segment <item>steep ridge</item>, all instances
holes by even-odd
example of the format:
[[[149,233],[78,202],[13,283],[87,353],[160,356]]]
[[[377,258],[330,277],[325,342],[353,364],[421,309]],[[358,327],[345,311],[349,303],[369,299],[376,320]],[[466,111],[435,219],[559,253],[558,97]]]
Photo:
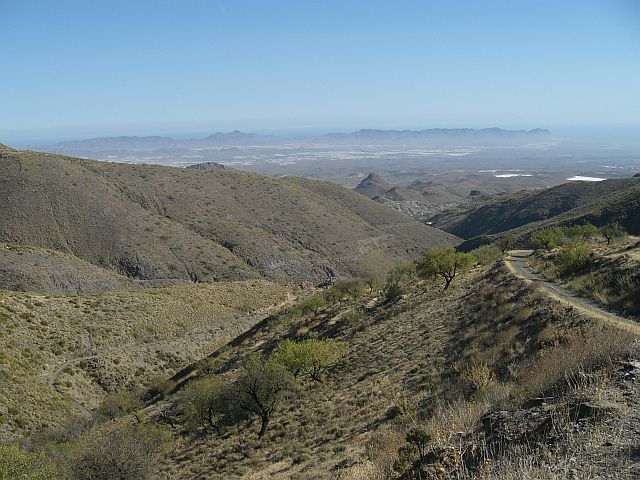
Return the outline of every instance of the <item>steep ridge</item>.
[[[3,173],[0,183],[0,241],[40,247],[69,253],[93,264],[133,278],[147,280],[168,279],[200,281],[236,280],[262,276],[297,282],[321,282],[332,276],[364,275],[385,270],[398,262],[412,259],[423,249],[433,246],[454,245],[460,241],[454,236],[422,224],[342,187],[308,180],[283,178],[279,180],[227,168],[198,170],[146,165],[132,165],[90,161],[42,153],[4,151],[0,155],[0,167]]]

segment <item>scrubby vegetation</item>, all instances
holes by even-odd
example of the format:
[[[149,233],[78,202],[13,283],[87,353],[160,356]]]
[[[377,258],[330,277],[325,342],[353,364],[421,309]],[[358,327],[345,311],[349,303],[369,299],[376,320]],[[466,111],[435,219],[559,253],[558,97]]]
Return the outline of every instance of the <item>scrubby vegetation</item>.
[[[505,250],[502,250],[499,246],[495,245],[484,245],[471,251],[470,253],[475,259],[477,263],[487,266],[492,264],[501,258]],[[508,248],[506,244],[502,244],[502,247]]]
[[[104,397],[125,390],[134,391],[150,385],[158,377],[160,388],[172,374],[187,363],[197,360],[249,328],[267,314],[266,310],[287,300],[288,289],[265,280],[211,284],[188,285],[142,290],[68,296],[0,291],[0,325],[4,329],[0,344],[0,378],[12,388],[0,388],[0,438],[6,440],[50,426],[58,425],[67,416],[85,409],[96,409]],[[107,397],[112,404],[101,407],[111,411],[120,408],[117,397]]]

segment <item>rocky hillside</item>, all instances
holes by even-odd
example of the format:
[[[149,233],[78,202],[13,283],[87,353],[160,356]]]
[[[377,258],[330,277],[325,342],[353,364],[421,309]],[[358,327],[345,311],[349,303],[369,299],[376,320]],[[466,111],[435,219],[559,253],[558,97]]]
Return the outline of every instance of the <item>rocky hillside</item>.
[[[170,419],[180,440],[161,468],[161,478],[200,479],[221,478],[332,479],[439,478],[459,478],[507,478],[505,471],[523,471],[517,462],[520,445],[529,445],[526,460],[539,471],[570,468],[571,449],[580,448],[582,458],[598,453],[594,435],[609,436],[618,458],[581,463],[576,470],[586,475],[606,475],[608,471],[634,467],[626,448],[633,444],[633,425],[638,411],[626,409],[620,394],[627,389],[638,389],[631,377],[624,377],[625,367],[605,368],[611,355],[622,358],[632,350],[630,335],[605,327],[550,299],[499,267],[477,270],[443,294],[439,285],[407,280],[403,282],[404,296],[396,302],[387,302],[375,293],[334,303],[313,314],[283,313],[268,319],[209,357],[206,371],[201,364],[175,377],[178,392],[145,411],[155,420]],[[217,429],[200,430],[183,422],[181,391],[184,385],[213,374],[230,380],[242,373],[241,360],[249,351],[269,354],[284,337],[298,341],[311,338],[338,340],[347,346],[346,356],[328,370],[322,383],[300,377],[294,394],[283,400],[264,439],[258,439],[255,421],[227,426],[223,421]],[[420,462],[418,451],[405,443],[405,435],[418,427],[428,432],[428,462]],[[565,377],[576,369],[597,379],[598,384],[565,385]],[[554,457],[544,456],[547,448],[554,448]],[[567,442],[553,447],[559,435]],[[607,419],[600,431],[595,420]],[[546,427],[554,421],[555,431]]]
[[[467,239],[483,235],[491,235],[522,227],[540,222],[566,223],[589,222],[599,225],[618,220],[630,232],[640,232],[640,180],[633,178],[627,179],[609,180],[598,182],[570,182],[544,190],[493,196],[443,213],[433,218],[434,224],[445,230]]]
[[[245,279],[263,277],[291,282],[322,282],[334,276],[365,275],[386,270],[395,263],[412,259],[427,247],[457,244],[456,237],[407,218],[352,191],[324,183],[291,178],[275,179],[225,168],[185,169],[146,165],[130,165],[82,160],[56,155],[4,149],[0,153],[0,242],[38,247],[67,253],[101,268],[132,279],[190,281],[196,282]]]

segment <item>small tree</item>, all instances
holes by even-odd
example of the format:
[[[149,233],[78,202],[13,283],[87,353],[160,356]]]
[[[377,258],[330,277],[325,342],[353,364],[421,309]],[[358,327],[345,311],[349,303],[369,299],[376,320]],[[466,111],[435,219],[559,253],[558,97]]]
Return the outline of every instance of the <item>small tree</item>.
[[[289,339],[285,339],[279,342],[271,357],[272,360],[284,366],[296,377],[306,368],[308,361],[301,348],[301,343]]]
[[[191,382],[183,391],[180,398],[181,410],[186,419],[188,424],[194,426],[204,425],[206,427],[214,427],[217,420],[224,412],[227,389],[225,384],[220,378],[213,376],[208,376],[201,379]]]
[[[500,250],[503,254],[514,247],[516,243],[516,236],[512,234],[508,234],[499,238],[496,243],[496,245]]]
[[[392,303],[396,301],[401,298],[404,293],[403,287],[397,283],[393,282],[387,282],[384,293],[385,297],[385,302]]]
[[[559,230],[554,228],[544,228],[535,231],[531,237],[531,241],[535,249],[545,249],[549,251],[556,247],[561,238],[561,234]]]
[[[310,313],[314,313],[312,314],[317,315],[321,309],[325,307],[327,303],[322,294],[315,294],[302,301],[299,306],[303,314]]]
[[[349,278],[337,280],[331,288],[326,292],[325,297],[329,302],[339,302],[346,298],[357,298],[366,292],[366,285],[363,279],[357,278]]]
[[[455,277],[468,271],[475,265],[475,259],[469,253],[458,252],[453,248],[440,248],[427,251],[422,257],[418,263],[417,270],[420,276],[424,278],[434,278],[438,276],[442,277],[445,281],[444,290],[447,290]]]
[[[413,277],[416,271],[415,265],[411,264],[399,264],[394,267],[387,275],[387,283],[393,283],[400,284],[409,279]]]
[[[608,247],[613,239],[622,235],[623,231],[619,224],[619,222],[615,221],[608,224],[601,228],[600,232],[606,241]]]
[[[243,363],[244,371],[237,380],[232,393],[232,399],[245,414],[258,416],[262,422],[258,437],[262,438],[266,432],[269,422],[285,394],[294,388],[293,375],[281,364],[256,354],[252,354]]]
[[[565,228],[565,234],[571,239],[585,244],[597,233],[598,229],[593,225],[589,223],[582,225],[575,225]]]

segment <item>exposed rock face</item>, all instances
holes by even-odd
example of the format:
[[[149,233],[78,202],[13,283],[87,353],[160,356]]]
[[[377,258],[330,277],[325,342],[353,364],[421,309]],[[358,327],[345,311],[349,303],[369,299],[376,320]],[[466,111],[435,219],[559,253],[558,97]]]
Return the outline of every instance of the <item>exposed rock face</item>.
[[[366,178],[362,180],[354,190],[370,198],[380,196],[392,188],[393,188],[393,185],[387,181],[377,173],[370,173]]]
[[[202,162],[204,163],[199,163],[186,166],[185,168],[189,169],[198,170],[222,169],[226,168],[225,167],[225,166],[219,163],[215,162]]]

